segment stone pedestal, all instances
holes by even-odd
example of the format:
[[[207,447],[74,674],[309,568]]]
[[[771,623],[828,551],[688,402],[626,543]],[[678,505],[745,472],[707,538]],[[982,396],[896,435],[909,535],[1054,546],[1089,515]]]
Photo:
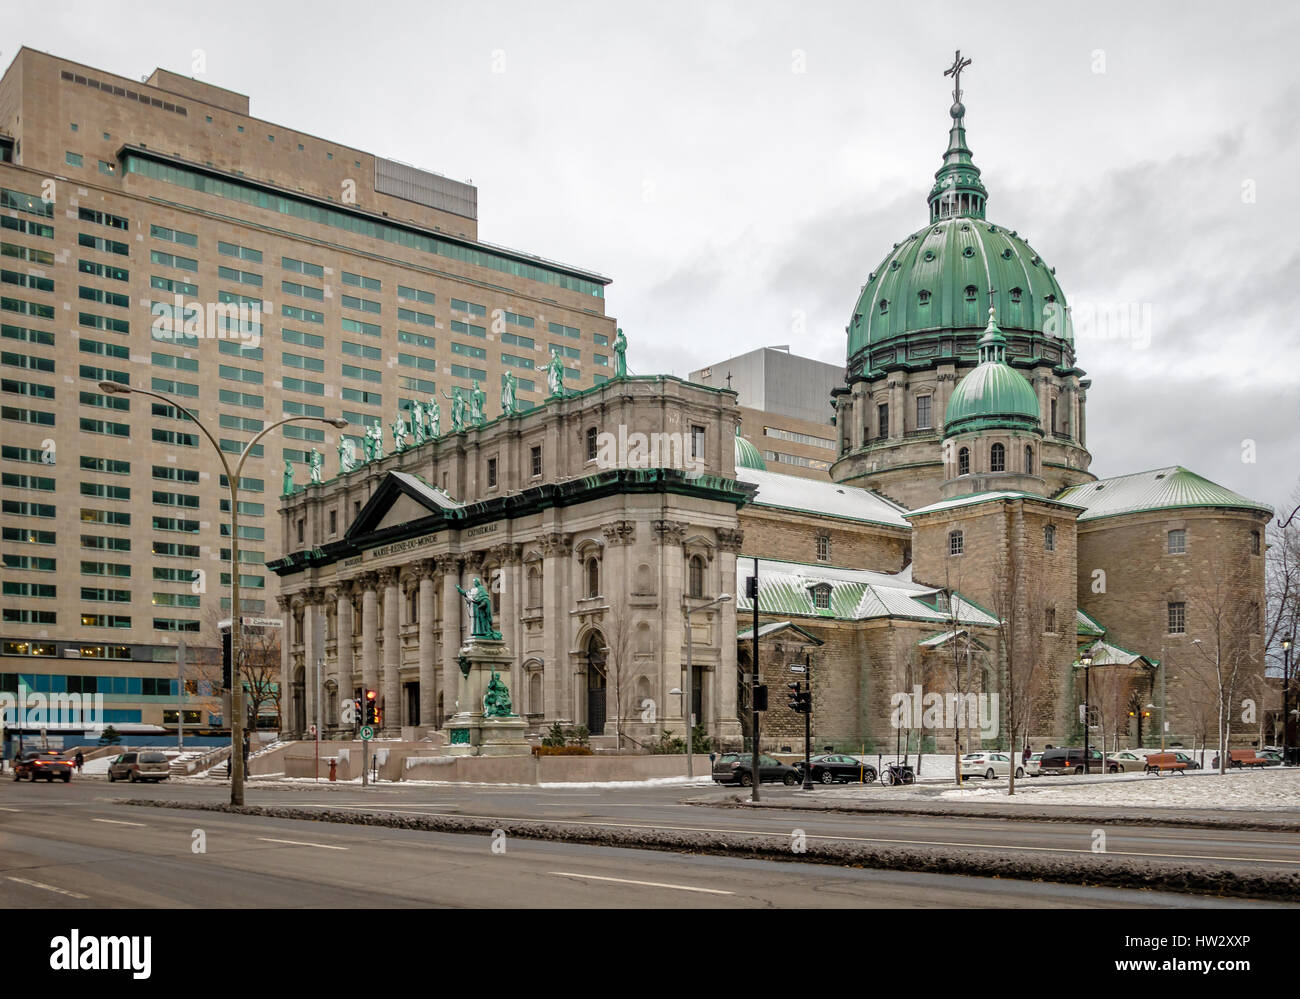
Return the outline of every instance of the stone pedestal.
[[[460,649],[458,665],[458,710],[446,723],[448,740],[447,753],[454,756],[514,756],[531,754],[531,747],[524,736],[527,724],[524,719],[513,713],[507,716],[492,716],[485,714],[484,701],[493,673],[497,674],[499,683],[508,685],[514,658],[502,640],[473,638]]]

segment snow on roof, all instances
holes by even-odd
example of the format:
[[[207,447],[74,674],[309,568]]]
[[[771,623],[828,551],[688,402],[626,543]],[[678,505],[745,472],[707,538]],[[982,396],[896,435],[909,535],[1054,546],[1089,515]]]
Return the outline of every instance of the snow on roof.
[[[843,620],[865,620],[895,617],[949,624],[954,614],[960,624],[996,626],[996,618],[956,593],[951,597],[952,612],[942,609],[941,590],[913,582],[909,572],[895,574],[768,559],[759,559],[759,611],[771,615],[818,617]],[[745,582],[753,573],[753,559],[737,559],[737,613],[752,609]],[[811,589],[820,585],[829,587],[829,607],[816,607]]]
[[[997,500],[1012,499],[1030,499],[1055,505],[1070,506],[1074,504],[1022,491],[988,491],[941,501],[909,511],[907,517],[940,511]]]
[[[849,519],[902,528],[910,527],[903,518],[904,508],[871,491],[849,485],[815,480],[766,470],[746,468],[737,471],[737,480],[758,484],[758,493],[751,502],[758,505]]]
[[[407,485],[429,501],[444,509],[455,509],[464,505],[457,502],[444,491],[428,483],[421,477],[408,473],[394,470],[388,473],[399,481]]]
[[[1242,496],[1179,465],[1105,479],[1068,488],[1058,494],[1059,500],[1084,507],[1085,511],[1078,519],[1084,521],[1122,514],[1164,509],[1195,507],[1227,507],[1253,509],[1272,513],[1272,508]]]

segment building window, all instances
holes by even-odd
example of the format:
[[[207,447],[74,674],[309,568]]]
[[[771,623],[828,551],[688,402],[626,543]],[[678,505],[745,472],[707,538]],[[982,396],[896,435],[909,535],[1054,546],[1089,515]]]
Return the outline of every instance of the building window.
[[[1050,428],[1053,433],[1058,432],[1057,416],[1058,418],[1058,405],[1057,401],[1054,397],[1050,402]]]
[[[885,438],[889,436],[889,405],[886,403],[877,405],[877,419],[878,437]]]
[[[1257,555],[1261,554],[1261,537],[1260,532],[1254,530],[1251,534],[1251,555]]]
[[[1169,602],[1167,606],[1169,634],[1184,634],[1186,630],[1186,602]]]
[[[1055,551],[1055,543],[1056,531],[1055,526],[1050,524],[1044,526],[1043,532],[1044,536],[1044,547],[1046,551]]]
[[[916,425],[917,429],[932,429],[932,397],[928,395],[924,396],[918,396],[916,400]]]
[[[527,601],[529,607],[540,607],[542,603],[542,579],[541,570],[536,566],[529,568],[527,584]]]
[[[591,557],[586,561],[586,581],[587,597],[592,598],[600,596],[600,564],[598,559]]]
[[[1056,633],[1056,610],[1054,606],[1045,607],[1045,633]]]
[[[831,542],[829,535],[821,534],[816,537],[816,551],[818,561],[828,561],[830,556]]]
[[[955,556],[964,554],[964,532],[960,530],[954,530],[949,533],[949,556]]]
[[[698,598],[704,596],[704,564],[702,556],[696,555],[691,558],[689,565],[689,596]]]
[[[883,315],[888,313],[888,308],[889,304],[888,300],[881,299],[879,306],[880,313]]]
[[[1006,457],[1005,446],[1000,443],[994,443],[990,450],[990,468],[992,472],[1006,472]]]
[[[1168,531],[1167,540],[1167,554],[1186,554],[1186,533],[1185,529],[1176,529]]]
[[[824,583],[812,586],[811,591],[814,608],[830,610],[831,586]]]
[[[966,475],[970,474],[970,453],[968,448],[963,447],[959,450],[958,457],[958,475]]]
[[[539,446],[533,446],[530,450],[531,476],[535,478],[542,476],[542,448]]]
[[[488,488],[495,488],[497,484],[497,458],[493,457],[488,459],[487,466],[487,484]]]
[[[1013,304],[1019,304],[1022,299],[1022,289],[1018,288],[1012,288],[1010,295],[1010,299]]]
[[[598,453],[598,427],[592,426],[586,430],[586,461],[595,461]]]
[[[297,522],[297,526],[296,530],[298,543],[303,545],[305,537],[305,518],[300,518]]]
[[[705,427],[698,425],[691,425],[691,455],[692,459],[702,459],[704,455]]]
[[[337,510],[329,510],[329,534],[334,535],[337,531]]]
[[[1026,445],[1024,451],[1024,461],[1025,473],[1032,475],[1034,470],[1032,445]]]
[[[929,290],[921,290],[918,294],[918,306],[928,306],[931,296]]]

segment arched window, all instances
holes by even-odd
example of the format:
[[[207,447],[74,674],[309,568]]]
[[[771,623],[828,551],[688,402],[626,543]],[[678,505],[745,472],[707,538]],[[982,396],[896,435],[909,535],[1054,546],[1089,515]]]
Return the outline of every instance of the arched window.
[[[542,607],[542,574],[540,568],[535,565],[528,570],[527,585],[527,599],[529,607]]]
[[[1054,525],[1049,524],[1044,526],[1043,532],[1044,540],[1044,549],[1047,551],[1054,551],[1055,547],[1056,529]]]
[[[1021,289],[1017,287],[1012,289],[1010,293],[1010,299],[1013,304],[1018,304],[1021,302],[1023,293]]]
[[[586,461],[592,461],[596,460],[598,453],[598,427],[592,426],[586,430]]]
[[[966,475],[970,474],[970,453],[968,448],[963,447],[959,450],[958,457],[958,475]]]
[[[691,557],[689,565],[689,597],[704,597],[704,562],[702,556],[696,555]]]
[[[964,300],[968,303],[973,303],[977,302],[978,292],[977,286],[969,285],[964,288]]]
[[[528,703],[527,712],[531,714],[542,714],[544,710],[543,703],[543,672],[539,669],[531,672],[529,676],[528,689]]]
[[[1026,445],[1024,449],[1024,467],[1026,474],[1034,474],[1033,450],[1031,445]]]
[[[928,306],[930,299],[930,292],[927,290],[921,290],[918,294],[918,306]]]
[[[960,530],[954,530],[949,533],[949,556],[963,555],[964,551],[964,532]]]
[[[1006,459],[1005,446],[1000,443],[994,443],[990,450],[990,468],[992,472],[1004,472],[1006,469]]]
[[[588,597],[595,597],[600,595],[600,564],[598,559],[591,557],[586,561],[586,588]]]
[[[882,299],[879,306],[881,314],[887,314],[889,304],[888,300]]]

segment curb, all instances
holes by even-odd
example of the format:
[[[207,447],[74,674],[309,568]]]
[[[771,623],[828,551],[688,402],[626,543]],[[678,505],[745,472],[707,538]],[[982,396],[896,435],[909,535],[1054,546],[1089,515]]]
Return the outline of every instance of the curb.
[[[749,834],[695,833],[671,830],[598,827],[577,822],[536,822],[514,819],[480,819],[447,815],[407,816],[378,812],[365,813],[272,806],[235,806],[224,803],[126,799],[119,804],[143,807],[156,807],[449,833],[494,833],[497,829],[519,838],[622,848],[654,849],[802,863],[816,863],[885,870],[1056,882],[1092,886],[1169,891],[1204,895],[1288,901],[1300,901],[1300,872],[1241,872],[1222,866],[1186,864],[1156,859],[1140,862],[1101,854],[1076,857],[1010,857],[961,850],[935,851],[874,846],[808,837],[804,851],[795,852],[791,837]]]

